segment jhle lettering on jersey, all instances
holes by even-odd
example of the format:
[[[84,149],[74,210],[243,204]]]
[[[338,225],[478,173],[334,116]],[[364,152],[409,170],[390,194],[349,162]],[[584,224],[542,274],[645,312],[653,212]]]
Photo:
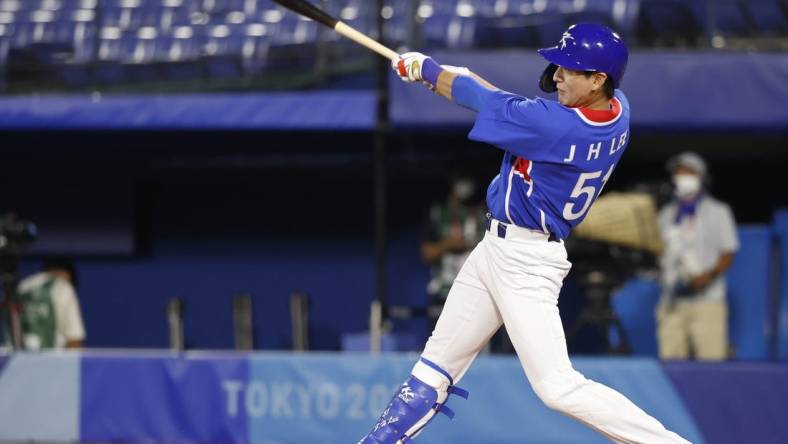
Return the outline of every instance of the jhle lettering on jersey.
[[[608,155],[613,155],[624,147],[627,141],[628,130],[619,136],[613,137],[610,142],[609,149],[605,151]],[[586,161],[590,161],[598,159],[602,151],[603,143],[602,141],[589,144],[585,158]],[[575,159],[577,148],[577,144],[572,144],[569,149],[569,153],[567,157],[562,160],[566,163],[575,161]]]

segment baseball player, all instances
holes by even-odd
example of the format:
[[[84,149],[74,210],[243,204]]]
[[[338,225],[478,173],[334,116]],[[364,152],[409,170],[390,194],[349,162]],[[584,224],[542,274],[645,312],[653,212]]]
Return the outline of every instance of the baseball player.
[[[423,82],[441,96],[479,113],[468,138],[495,146],[504,152],[500,172],[490,183],[487,192],[488,218],[486,235],[466,260],[450,291],[443,311],[419,360],[370,433],[359,442],[363,444],[397,444],[410,442],[439,411],[453,417],[445,402],[451,394],[467,398],[467,392],[455,386],[489,338],[504,323],[533,390],[547,406],[584,423],[616,443],[688,443],[616,391],[586,378],[571,367],[557,304],[561,285],[571,266],[563,242],[572,228],[582,221],[621,158],[629,139],[630,104],[619,89],[629,53],[619,36],[606,27],[592,24],[577,24],[566,30],[557,46],[538,50],[549,63],[540,80],[541,90],[558,93],[558,101],[526,98],[494,87],[465,68],[442,66],[422,53],[404,53],[394,68],[405,82]]]

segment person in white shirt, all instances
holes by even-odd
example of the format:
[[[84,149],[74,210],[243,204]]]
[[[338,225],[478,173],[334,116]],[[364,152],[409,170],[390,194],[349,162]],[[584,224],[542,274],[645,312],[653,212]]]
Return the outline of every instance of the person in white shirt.
[[[734,217],[729,206],[709,195],[703,186],[707,181],[707,167],[705,162],[697,153],[684,152],[669,161],[668,166],[675,188],[675,199],[661,210],[658,218],[665,249],[660,261],[661,269],[662,297],[657,308],[657,333],[660,358],[665,359],[688,359],[693,357],[700,360],[718,361],[728,358],[728,307],[726,301],[726,288],[725,275],[739,246]]]

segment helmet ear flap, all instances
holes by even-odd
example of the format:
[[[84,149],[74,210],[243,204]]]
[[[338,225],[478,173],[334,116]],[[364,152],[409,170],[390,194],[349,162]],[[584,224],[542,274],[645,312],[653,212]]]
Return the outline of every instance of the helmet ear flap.
[[[542,74],[539,81],[539,86],[541,90],[547,93],[552,93],[557,91],[557,87],[553,77],[558,68],[558,65],[550,63],[546,68]]]

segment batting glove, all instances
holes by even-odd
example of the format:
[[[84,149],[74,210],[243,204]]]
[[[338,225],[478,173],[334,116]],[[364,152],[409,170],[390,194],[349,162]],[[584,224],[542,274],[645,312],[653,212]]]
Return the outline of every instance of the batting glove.
[[[422,70],[425,60],[429,59],[429,57],[421,53],[415,52],[409,52],[401,55],[399,60],[392,61],[392,67],[398,75],[400,79],[407,83],[420,82],[424,80],[422,76]]]

